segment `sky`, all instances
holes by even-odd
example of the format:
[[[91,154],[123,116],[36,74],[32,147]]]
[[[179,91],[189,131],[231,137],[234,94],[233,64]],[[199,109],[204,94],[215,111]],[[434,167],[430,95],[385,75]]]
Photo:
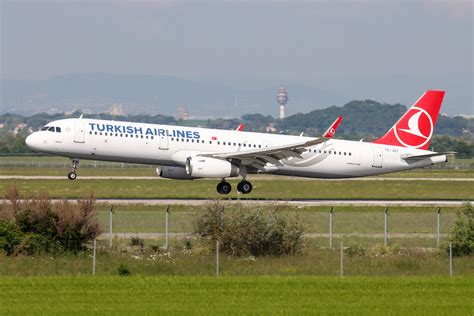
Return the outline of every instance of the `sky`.
[[[355,98],[373,98],[381,101],[408,104],[417,99],[422,91],[432,88],[449,90],[446,99],[466,114],[474,114],[473,92],[473,2],[469,0],[421,1],[349,1],[146,1],[42,1],[0,1],[1,17],[1,79],[44,79],[70,73],[156,74],[190,78],[221,78],[240,80],[267,78],[296,82]]]

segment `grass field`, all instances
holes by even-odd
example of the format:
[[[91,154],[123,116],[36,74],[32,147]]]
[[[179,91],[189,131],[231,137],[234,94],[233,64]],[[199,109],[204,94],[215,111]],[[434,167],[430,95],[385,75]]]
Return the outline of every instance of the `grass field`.
[[[353,181],[349,180],[337,181],[309,181],[296,179],[292,181],[276,180],[252,180],[254,187],[253,192],[245,197],[254,198],[279,199],[413,199],[425,199],[474,200],[474,181],[442,181],[399,181],[395,180],[375,181]],[[81,198],[93,193],[96,198],[206,198],[210,199],[223,198],[216,191],[215,187],[218,181],[200,180],[190,181],[168,180],[159,181],[153,180],[121,180],[95,179],[89,180],[80,178],[74,181],[64,180],[0,180],[0,195],[5,195],[7,188],[15,183],[27,197],[42,192],[48,192],[52,197],[61,198]],[[244,198],[235,191],[238,180],[229,180],[235,189],[227,197]]]
[[[337,277],[305,277],[208,277],[38,277],[30,278],[4,277],[0,278],[0,314],[16,315],[35,314],[61,315],[68,314],[200,314],[340,314],[362,315],[373,314],[420,315],[470,315],[474,313],[474,278],[418,277],[391,278]]]
[[[164,275],[211,276],[216,274],[215,253],[206,244],[199,240],[171,240],[169,252],[164,251],[162,241],[157,240],[147,241],[144,248],[130,245],[130,240],[115,240],[112,250],[108,248],[108,240],[98,241],[97,265],[96,270],[97,275],[118,275],[118,266],[125,265],[132,275]],[[402,249],[397,246],[384,247],[383,243],[367,249],[365,254],[351,255],[346,251],[344,259],[344,275],[349,276],[438,276],[449,275],[449,262],[447,254],[443,249],[438,252],[418,248]],[[289,256],[233,257],[221,254],[220,259],[220,274],[230,276],[261,276],[265,275],[284,276],[312,275],[317,276],[336,276],[340,274],[340,249],[331,250],[322,248],[310,241],[306,244],[303,254]],[[90,275],[92,271],[92,250],[89,249],[76,255],[68,254],[5,257],[0,255],[0,276],[19,276]],[[474,260],[470,257],[454,257],[453,262],[453,275],[458,276],[474,276]],[[150,245],[162,247],[160,251],[153,250]],[[191,248],[184,247],[191,242]]]

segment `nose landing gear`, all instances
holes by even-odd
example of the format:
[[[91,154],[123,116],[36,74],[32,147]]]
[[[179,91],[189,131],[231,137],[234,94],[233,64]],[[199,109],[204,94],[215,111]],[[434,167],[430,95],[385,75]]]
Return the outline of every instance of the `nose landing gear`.
[[[71,170],[68,174],[68,179],[71,180],[75,180],[77,177],[77,173],[76,173],[79,163],[79,159],[75,158],[70,160],[72,161],[72,166]]]

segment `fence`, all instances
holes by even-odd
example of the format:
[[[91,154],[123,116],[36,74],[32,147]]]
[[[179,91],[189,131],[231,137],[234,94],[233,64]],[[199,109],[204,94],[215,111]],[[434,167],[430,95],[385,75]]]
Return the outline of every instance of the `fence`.
[[[218,239],[212,250],[203,246],[203,241],[193,234],[193,222],[200,212],[184,211],[178,207],[164,207],[149,211],[121,211],[119,206],[113,207],[101,207],[99,217],[106,231],[87,246],[88,250],[82,254],[56,258],[39,256],[33,259],[0,257],[0,274],[19,274],[18,269],[31,265],[27,274],[126,274],[130,273],[147,274],[237,275],[342,275],[471,275],[474,269],[472,257],[453,257],[451,248],[447,241],[448,233],[456,215],[435,207],[430,213],[410,212],[392,212],[390,208],[382,208],[378,211],[363,213],[339,212],[337,207],[328,208],[323,212],[302,212],[307,215],[304,220],[307,232],[304,238],[307,244],[303,254],[277,257],[234,257],[221,253]],[[224,212],[221,212],[221,226],[225,223]]]
[[[309,232],[305,235],[305,239],[327,239],[327,246],[318,246],[316,252],[321,260],[331,262],[328,266],[338,266],[339,270],[332,269],[333,273],[341,275],[355,274],[350,268],[355,265],[360,270],[360,260],[370,264],[371,260],[376,261],[388,254],[386,248],[380,257],[374,256],[367,256],[354,258],[354,238],[357,239],[356,253],[361,242],[365,242],[367,247],[375,244],[366,241],[370,239],[383,240],[384,247],[390,247],[395,241],[406,238],[412,240],[407,248],[411,257],[406,263],[402,264],[403,260],[394,262],[393,264],[407,267],[424,265],[423,260],[427,260],[432,265],[435,257],[439,262],[434,266],[443,274],[453,276],[453,261],[451,244],[446,242],[440,243],[444,240],[450,235],[446,233],[454,219],[454,214],[450,213],[443,214],[441,208],[434,209],[432,213],[424,213],[423,215],[432,219],[428,225],[422,225],[418,232],[406,233],[392,232],[391,220],[393,216],[402,215],[409,220],[418,219],[414,225],[420,220],[419,213],[390,213],[390,208],[384,208],[378,213],[368,213],[373,215],[373,219],[380,221],[380,232],[363,233],[357,232],[343,233],[337,232],[337,228],[341,227],[337,220],[341,214],[335,208],[330,207],[326,215],[327,232]],[[112,230],[112,223],[109,227],[110,231],[98,238],[104,240],[107,235],[109,239],[109,248],[119,249],[127,238],[141,238],[163,243],[161,249],[167,253],[172,253],[180,250],[183,246],[182,241],[196,238],[191,231],[175,232],[176,228],[183,224],[173,225],[173,215],[178,215],[177,221],[179,222],[182,211],[173,213],[169,206],[157,212],[150,212],[153,216],[162,217],[164,221],[151,222],[145,221],[155,226],[157,233],[128,233],[120,232],[115,234]],[[222,270],[226,274],[226,266],[230,265],[234,271],[236,265],[251,259],[233,258],[226,256],[224,262],[219,250],[219,241],[217,239],[214,252],[214,272],[216,276],[220,275]],[[112,206],[109,211],[110,224],[114,217],[120,222],[120,212],[112,213]],[[418,245],[419,241],[426,243],[426,240],[430,240],[433,247],[424,247],[427,245]],[[212,261],[212,255],[208,253],[208,271]],[[461,258],[461,270],[466,269],[466,264]],[[221,212],[221,226],[224,222],[224,212]],[[431,227],[432,231],[426,233],[426,227]],[[393,257],[403,256],[401,251]],[[334,265],[336,256],[340,264]],[[170,239],[174,240],[174,246],[169,243]],[[94,266],[93,271],[95,271],[95,254],[93,261]],[[115,248],[112,242],[119,243]],[[324,252],[329,257],[324,259]],[[368,224],[369,229],[375,225]],[[301,264],[295,260],[294,265]],[[306,224],[314,228],[310,222]],[[467,264],[468,270],[473,268]],[[413,264],[417,259],[419,264]],[[456,274],[464,273],[458,270]],[[419,256],[424,253],[427,257]],[[416,249],[421,252],[412,252]],[[310,247],[309,251],[316,249]],[[343,215],[355,215],[347,213]],[[409,219],[413,215],[419,215]],[[398,223],[398,227],[404,223]],[[362,240],[356,237],[364,237]],[[173,228],[169,230],[172,223]],[[160,227],[156,224],[164,225]]]
[[[438,248],[446,239],[456,215],[452,212],[443,213],[441,208],[433,208],[432,212],[422,212],[418,211],[408,212],[391,212],[389,208],[382,208],[377,212],[372,211],[366,212],[338,212],[336,208],[331,207],[324,211],[307,212],[303,210],[287,211],[297,213],[300,217],[304,217],[305,231],[305,238],[310,239],[319,246],[332,249],[334,244],[342,240],[353,243],[366,244],[370,246],[380,243],[387,247],[395,244],[406,247]],[[109,227],[108,231],[100,238],[108,238],[111,244],[113,238],[128,238],[135,236],[146,239],[163,239],[165,248],[168,248],[170,239],[182,239],[193,237],[194,228],[193,224],[199,215],[199,211],[185,211],[173,212],[171,207],[141,210],[137,205],[137,209],[112,212],[112,209],[99,211],[99,218],[103,227]],[[112,226],[112,215],[114,224]]]

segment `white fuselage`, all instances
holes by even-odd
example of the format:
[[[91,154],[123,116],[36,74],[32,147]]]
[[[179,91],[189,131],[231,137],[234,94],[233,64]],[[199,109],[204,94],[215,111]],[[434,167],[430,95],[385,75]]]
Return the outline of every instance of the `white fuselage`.
[[[161,166],[173,166],[184,167],[188,156],[206,153],[228,153],[289,144],[314,139],[307,137],[247,132],[140,123],[86,119],[67,119],[51,122],[47,126],[60,128],[60,132],[48,130],[35,132],[27,138],[27,145],[34,150],[54,155],[74,158],[147,164]],[[408,162],[401,158],[405,155],[421,155],[433,152],[423,150],[363,142],[331,139],[321,144],[310,147],[301,156],[282,160],[280,165],[268,165],[265,172],[276,174],[317,178],[345,178],[367,176],[418,168],[446,161],[446,156],[435,156],[413,162]],[[258,171],[250,169],[249,174]]]

